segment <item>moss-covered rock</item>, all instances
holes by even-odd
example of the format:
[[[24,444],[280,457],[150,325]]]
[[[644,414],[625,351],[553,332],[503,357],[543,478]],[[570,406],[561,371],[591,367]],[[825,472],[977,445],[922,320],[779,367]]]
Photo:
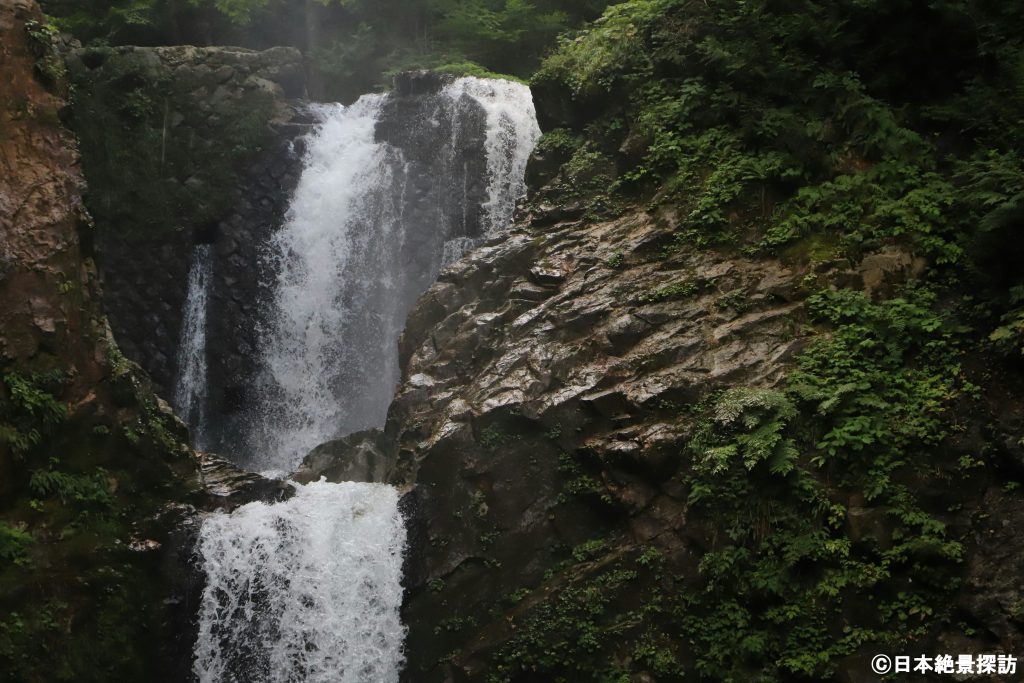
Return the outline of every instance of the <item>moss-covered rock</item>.
[[[121,356],[100,313],[98,281],[89,250],[92,227],[81,201],[82,181],[73,139],[59,124],[62,85],[38,68],[41,13],[33,2],[21,1],[0,5],[0,62],[6,95],[0,104],[0,157],[15,161],[0,178],[0,230],[4,262],[0,274],[0,643],[0,681],[182,680],[182,655],[173,598],[183,577],[179,565],[167,564],[170,532],[179,513],[167,503],[186,500],[198,489],[198,477],[182,425],[155,396],[144,374]]]

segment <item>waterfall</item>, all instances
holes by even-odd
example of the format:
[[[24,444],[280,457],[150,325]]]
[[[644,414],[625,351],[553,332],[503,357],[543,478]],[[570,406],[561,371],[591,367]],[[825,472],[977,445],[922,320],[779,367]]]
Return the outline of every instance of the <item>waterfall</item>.
[[[261,362],[263,371],[248,422],[248,450],[255,454],[250,466],[262,470],[291,471],[309,450],[328,440],[363,429],[382,426],[399,377],[397,341],[409,309],[446,263],[453,261],[482,238],[495,234],[510,223],[516,201],[525,193],[524,166],[540,134],[529,88],[507,81],[462,77],[444,87],[431,101],[433,109],[411,120],[390,121],[390,95],[367,95],[348,108],[337,105],[319,107],[320,126],[307,142],[304,168],[283,226],[266,248],[267,271],[274,273],[272,310],[262,335]],[[486,191],[477,206],[469,206],[467,160],[474,152],[485,158]],[[428,145],[447,126],[449,144]],[[483,134],[475,137],[467,121],[482,120]],[[469,225],[470,212],[483,213],[476,227]],[[386,135],[403,142],[393,144]]]
[[[260,331],[260,376],[254,386],[255,403],[247,409],[237,450],[254,454],[248,466],[262,471],[291,472],[310,449],[332,438],[383,424],[399,375],[396,343],[410,308],[444,265],[510,224],[516,201],[525,193],[524,166],[540,134],[529,88],[512,82],[462,77],[412,102],[389,95],[366,95],[351,106],[318,105],[319,126],[306,141],[303,171],[282,227],[266,247],[261,271],[272,274],[273,302]],[[207,576],[200,611],[193,672],[201,682],[284,681],[310,683],[397,682],[402,663],[401,566],[406,537],[395,488],[386,485],[320,482],[297,487],[294,497],[273,505],[257,502],[208,517],[200,531],[197,550]]]
[[[229,514],[214,514],[202,525],[197,547],[208,577],[199,613],[199,637],[193,670],[201,683],[263,681],[317,683],[396,683],[403,662],[402,645],[405,631],[398,616],[402,601],[401,566],[406,534],[398,507],[398,493],[393,487],[376,484],[318,482],[298,487],[294,498],[272,505],[254,501]]]
[[[194,249],[189,272],[186,298],[177,354],[177,373],[172,401],[177,414],[190,425],[194,447],[201,449],[205,448],[207,373],[207,353],[206,336],[208,300],[212,274],[212,253],[210,244],[199,244]]]
[[[540,132],[529,88],[511,81],[468,77],[459,79],[446,87],[443,94],[452,101],[468,95],[484,109],[486,116],[487,200],[484,204],[486,218],[485,233],[491,236],[511,223],[516,202],[526,194],[525,173],[528,160],[540,136]]]

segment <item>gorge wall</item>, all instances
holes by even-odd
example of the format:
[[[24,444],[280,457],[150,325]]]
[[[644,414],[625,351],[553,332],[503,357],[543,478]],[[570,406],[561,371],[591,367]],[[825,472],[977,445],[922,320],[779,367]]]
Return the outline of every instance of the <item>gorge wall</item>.
[[[786,468],[761,469],[755,450],[739,451],[752,460],[741,468],[710,470],[698,447],[717,429],[751,448],[766,433],[768,459],[782,457],[772,420],[785,413],[788,377],[819,341],[811,280],[869,293],[879,300],[921,271],[922,261],[891,247],[856,262],[814,267],[800,257],[751,259],[709,250],[665,252],[675,225],[672,212],[628,211],[618,219],[597,222],[553,220],[539,201],[511,234],[472,252],[444,272],[411,313],[401,343],[402,381],[384,429],[323,446],[308,458],[300,479],[368,479],[410,484],[410,548],[406,572],[407,681],[537,681],[621,675],[636,681],[675,680],[700,670],[700,659],[713,652],[707,618],[745,586],[741,577],[714,586],[712,557],[729,545],[727,535],[784,536],[790,505]],[[941,589],[951,616],[934,619],[912,645],[925,651],[1012,651],[1020,646],[1017,575],[1004,561],[1022,549],[1010,530],[1024,507],[1002,483],[1013,456],[1006,452],[986,471],[975,465],[964,475],[964,457],[983,451],[982,434],[996,428],[995,442],[1011,441],[1015,423],[1002,405],[974,405],[965,434],[935,447],[929,465],[912,475],[915,494],[963,548],[964,562],[936,561],[947,582]],[[893,548],[900,537],[899,521],[856,490],[834,489],[835,530],[853,544]],[[828,680],[871,681],[869,660],[877,641],[838,661]],[[700,494],[754,481],[737,513]],[[865,618],[846,607],[822,619],[836,633]],[[925,572],[893,569],[901,587],[930,580]],[[871,601],[855,589],[847,596],[858,603]]]
[[[485,244],[445,270],[412,310],[400,343],[402,379],[385,427],[323,445],[308,457],[297,478],[385,480],[408,486],[410,548],[406,572],[407,681],[711,680],[874,680],[869,661],[876,652],[1017,652],[1021,646],[1018,540],[1011,531],[1024,514],[1019,495],[1020,380],[981,344],[950,342],[958,313],[936,313],[919,289],[936,267],[907,240],[892,239],[848,255],[810,239],[772,255],[745,244],[708,245],[672,201],[639,201],[608,193],[610,179],[646,144],[624,129],[602,155],[583,144],[573,156],[565,128],[543,140],[529,170],[532,200],[511,234]],[[563,125],[581,136],[601,106],[619,112],[612,96],[571,117],[564,89],[539,89],[537,105],[549,126]],[[743,208],[732,208],[728,221],[744,221]]]
[[[411,310],[399,348],[400,383],[385,426],[321,444],[306,460],[297,479],[387,482],[404,487],[409,532],[404,609],[407,681],[712,680],[869,680],[872,653],[1018,652],[1022,645],[1020,543],[1022,464],[1020,366],[993,354],[972,299],[971,280],[948,264],[956,250],[940,239],[930,192],[947,197],[954,186],[888,185],[906,150],[871,152],[858,136],[879,122],[888,141],[895,114],[872,109],[851,124],[845,91],[787,99],[799,84],[773,81],[762,102],[757,69],[710,68],[694,45],[733,19],[702,27],[705,10],[679,2],[674,13],[614,11],[627,28],[573,41],[534,82],[537,106],[547,133],[529,167],[532,200],[514,230],[453,262]],[[109,296],[112,317],[123,309],[125,334],[140,333],[134,352],[169,386],[192,245],[209,240],[225,260],[235,254],[238,283],[220,279],[213,289],[239,306],[214,324],[262,307],[251,247],[264,236],[231,232],[255,224],[274,229],[294,173],[269,160],[248,187],[269,202],[250,217],[188,195],[202,187],[244,187],[234,166],[225,184],[182,171],[158,179],[181,201],[158,216],[195,216],[139,247],[147,268],[137,268],[111,233],[108,283],[126,273]],[[176,59],[215,62],[222,55],[176,48],[166,53],[128,50],[75,53],[72,69],[85,84],[93,73],[129,95],[116,120],[129,129],[140,116],[145,134],[125,148],[152,161],[176,109],[112,68],[120,58],[152,65],[161,83]],[[405,78],[379,112],[372,138],[402,149],[409,165],[424,151],[407,143],[411,125],[433,124],[440,79],[425,73]],[[437,211],[433,186],[411,187],[410,211],[430,221],[460,226],[458,237],[487,238],[481,156],[444,170],[444,192],[462,189],[474,209],[460,216]],[[239,414],[255,366],[238,331],[223,330],[218,343],[242,349],[229,370],[210,369],[222,415]],[[103,138],[84,107],[74,112],[85,150]],[[678,87],[679,101],[646,84],[652,62]],[[224,72],[223,97],[265,88]],[[233,118],[229,111],[178,124],[182,134]],[[147,198],[164,196],[154,190],[107,203],[145,212]],[[117,178],[96,181],[91,202],[109,192],[136,186]],[[467,112],[467,139],[479,138],[483,109]],[[774,114],[751,125],[734,104]],[[255,571],[245,557],[232,556],[232,576]],[[924,165],[910,176],[934,180],[942,164]],[[258,535],[275,524],[273,513],[247,526]],[[406,263],[420,285],[437,270]],[[413,239],[399,257],[439,247]],[[440,124],[431,145],[449,145],[452,131]],[[778,99],[812,105],[823,110],[790,112]],[[274,159],[294,160],[284,132]],[[167,241],[171,273],[153,259]],[[794,69],[799,83],[834,83]],[[1016,214],[1008,210],[999,230],[1012,230]],[[127,227],[135,221],[127,213],[108,222]],[[188,90],[203,101],[219,90]],[[211,133],[209,152],[224,152]],[[33,334],[46,337],[44,315]],[[918,133],[900,130],[900,145]],[[388,172],[405,170],[392,156]]]
[[[55,36],[34,2],[14,0],[0,4],[0,185],[0,413],[0,679],[6,681],[178,680],[174,663],[181,660],[183,636],[174,606],[182,573],[174,564],[171,539],[182,510],[164,507],[170,502],[188,500],[200,487],[184,427],[153,392],[146,375],[119,353],[100,308],[100,291],[92,249],[94,227],[82,201],[83,180],[74,138],[62,125],[67,87]]]
[[[142,365],[170,399],[176,374],[188,275],[195,244],[211,243],[214,278],[209,304],[209,336],[222,351],[209,368],[215,389],[208,398],[221,411],[239,403],[251,374],[256,331],[251,323],[264,300],[258,248],[280,224],[297,179],[301,154],[294,141],[308,130],[309,119],[294,107],[295,98],[304,95],[303,66],[298,50],[281,48],[258,52],[234,48],[182,48],[84,48],[71,51],[66,62],[76,91],[71,113],[90,183],[86,203],[96,220],[95,251],[108,291],[103,301],[114,331],[127,356]]]

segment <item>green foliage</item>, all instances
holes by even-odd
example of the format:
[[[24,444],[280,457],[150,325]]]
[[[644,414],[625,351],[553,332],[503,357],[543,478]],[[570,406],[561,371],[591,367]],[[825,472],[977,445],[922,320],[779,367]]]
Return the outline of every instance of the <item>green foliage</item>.
[[[479,444],[487,451],[493,451],[502,446],[520,439],[520,435],[504,431],[497,426],[491,425],[481,431],[478,437]]]
[[[29,481],[29,491],[38,498],[59,498],[63,504],[70,504],[82,510],[103,510],[111,508],[116,500],[112,494],[109,474],[100,467],[91,475],[77,475],[58,470],[59,461],[54,458],[47,469],[38,469],[33,472]]]
[[[323,83],[326,98],[350,100],[365,92],[387,86],[395,71],[430,67],[462,75],[504,74],[527,79],[559,34],[599,15],[609,0],[318,0],[302,3],[273,0],[52,0],[47,7],[62,29],[70,31],[86,45],[157,44],[219,44],[261,48],[292,44],[311,55],[315,81]]]
[[[168,616],[163,603],[170,591],[167,577],[156,566],[153,553],[127,552],[127,544],[136,533],[163,540],[168,529],[155,519],[167,501],[184,500],[185,488],[169,470],[181,448],[163,425],[154,397],[143,390],[137,376],[120,378],[132,388],[115,407],[103,395],[107,387],[96,386],[96,411],[79,411],[69,416],[61,399],[76,395],[68,391],[69,373],[60,371],[36,372],[17,366],[6,370],[0,396],[0,417],[5,443],[0,445],[4,494],[0,504],[0,681],[70,681],[96,683],[114,680],[152,680],[158,673],[161,646],[172,636],[161,625]],[[114,426],[136,418],[141,439],[133,445]],[[40,354],[36,367],[43,366],[45,356]]]
[[[585,147],[586,141],[583,136],[565,128],[556,128],[543,133],[535,148],[534,153],[537,157],[545,159],[556,159],[560,165],[569,161],[578,151]]]
[[[61,370],[42,373],[22,374],[14,372],[4,375],[3,381],[8,391],[8,401],[0,407],[0,442],[7,444],[16,455],[23,455],[41,442],[44,436],[65,419],[67,414],[65,406],[57,400],[51,392],[60,390],[67,378]]]
[[[696,471],[713,476],[728,471],[737,459],[749,472],[764,462],[772,474],[784,475],[793,470],[797,452],[792,440],[784,437],[783,432],[797,411],[791,401],[781,392],[763,389],[736,388],[728,391],[719,398],[714,409],[713,420],[695,440],[696,455],[694,465]],[[696,488],[691,496],[691,500],[700,499]]]
[[[817,420],[832,425],[817,442],[821,463],[838,454],[850,454],[883,442],[897,448],[882,457],[893,457],[911,444],[936,445],[949,433],[943,413],[950,400],[957,395],[960,369],[953,356],[949,333],[944,331],[944,319],[931,308],[935,297],[927,291],[908,289],[905,296],[873,305],[862,293],[844,290],[814,296],[808,301],[815,315],[838,326],[831,338],[821,341],[799,359],[799,370],[790,377],[793,393],[803,401],[815,406]],[[907,365],[907,357],[913,355],[918,364]]]
[[[28,549],[31,545],[33,540],[31,534],[23,529],[0,522],[0,563],[24,563]]]
[[[675,299],[683,299],[688,298],[702,291],[707,284],[695,278],[688,277],[680,281],[658,287],[652,291],[640,295],[639,300],[640,303],[651,303]]]
[[[643,615],[641,609],[624,614],[615,608],[617,597],[635,587],[638,572],[626,562],[619,562],[607,567],[599,564],[596,570],[577,563],[565,572],[575,576],[570,582],[534,608],[517,624],[513,635],[499,650],[494,667],[487,679],[489,683],[503,683],[520,680],[524,674],[535,680],[573,680],[616,681],[625,672],[612,661],[615,648],[620,644],[623,633],[642,623]],[[644,659],[664,663],[670,655],[653,646],[640,651]],[[596,542],[585,554],[589,558],[601,550]]]
[[[680,208],[679,233],[698,245],[743,244],[770,251],[812,236],[834,237],[839,249],[856,256],[895,239],[909,242],[936,264],[959,262],[975,234],[1024,217],[1018,137],[997,132],[1024,128],[1009,103],[1021,103],[1020,76],[1024,71],[1019,9],[963,2],[923,2],[901,8],[849,0],[825,5],[807,0],[781,5],[766,0],[699,3],[682,0],[635,0],[610,7],[589,31],[566,36],[531,81],[541,96],[558,102],[559,122],[571,134],[601,130],[588,153],[605,153],[618,171],[602,185],[621,197],[644,197]],[[927,45],[906,43],[905,22],[945,47],[940,55]],[[937,132],[955,139],[965,131],[975,137],[940,146]],[[569,181],[544,200],[571,197]],[[893,62],[916,65],[894,74]],[[561,177],[568,178],[576,169],[566,162]]]
[[[60,29],[72,33],[84,42],[95,45],[105,44],[142,35],[150,31],[160,22],[165,6],[161,0],[89,0],[81,1],[58,0],[47,4],[47,11],[55,17],[54,22]]]
[[[715,680],[743,680],[747,666],[758,669],[761,681],[786,680],[794,676],[829,678],[836,661],[870,642],[877,648],[903,648],[948,614],[948,595],[957,586],[952,571],[963,555],[960,545],[905,481],[924,477],[936,467],[935,448],[950,431],[948,412],[954,399],[966,389],[956,359],[957,351],[942,318],[933,310],[934,296],[925,291],[908,289],[901,298],[872,304],[862,293],[845,290],[814,295],[809,303],[814,316],[834,327],[799,358],[785,390],[731,388],[713,400],[691,444],[690,500],[694,513],[709,520],[719,532],[717,543],[701,560],[702,587],[685,595],[679,610],[686,634],[695,639],[698,672]],[[865,503],[884,513],[884,537],[852,535],[841,491],[861,491]]]
[[[962,248],[955,243],[955,232],[948,217],[955,197],[955,189],[950,182],[939,174],[901,160],[892,160],[876,164],[861,172],[841,175],[821,184],[801,188],[791,200],[779,206],[777,219],[766,233],[763,244],[769,246],[784,244],[810,234],[830,232],[840,236],[840,244],[851,252],[860,253],[867,248],[876,247],[893,238],[913,237],[918,247],[938,263],[952,263],[960,257]]]
[[[655,548],[632,549],[629,563],[615,557],[625,547],[614,538],[596,538],[573,548],[568,559],[545,577],[544,599],[516,618],[515,630],[493,660],[492,680],[626,680],[640,669],[665,681],[691,672],[678,655],[683,644],[697,676],[707,680],[772,682],[833,677],[839,661],[856,652],[913,649],[913,644],[948,623],[964,549],[922,492],[948,486],[944,476],[965,477],[984,470],[984,461],[945,456],[940,444],[956,430],[952,409],[976,390],[961,376],[959,339],[948,319],[937,311],[936,294],[921,286],[908,286],[893,299],[874,302],[857,290],[824,291],[810,297],[807,308],[824,333],[799,357],[784,385],[775,388],[735,387],[711,395],[690,411],[698,418],[679,477],[689,491],[687,516],[707,528],[710,543],[699,560],[699,576],[666,577],[664,556]],[[579,460],[563,454],[559,467],[571,489],[592,496],[603,487]],[[866,531],[852,520],[866,512],[876,523]]]
[[[76,73],[73,105],[82,147],[83,162],[90,180],[89,209],[99,225],[132,240],[176,230],[182,225],[205,225],[219,219],[233,200],[241,168],[262,148],[269,136],[267,124],[272,112],[272,96],[259,90],[247,90],[239,100],[226,99],[215,105],[212,117],[209,103],[198,101],[193,93],[200,84],[189,78],[172,78],[169,67],[135,52],[121,53],[98,47],[95,54],[103,57],[103,67]]]
[[[999,326],[991,332],[989,339],[1005,352],[1010,353],[1018,353],[1024,355],[1024,286],[1018,285],[1010,289],[1009,296],[1009,303],[1015,307],[1011,311],[1003,315]]]
[[[596,499],[607,505],[612,504],[612,500],[602,483],[586,470],[584,464],[578,461],[568,454],[563,453],[559,456],[558,471],[564,478],[561,484],[561,491],[558,496],[558,501],[565,504],[576,497],[586,497]]]
[[[34,51],[38,58],[34,65],[35,71],[45,85],[51,88],[61,86],[64,82],[66,73],[63,59],[58,50],[59,30],[53,23],[42,23],[32,20],[25,23],[25,30],[29,37]]]
[[[53,42],[58,36],[59,32],[56,26],[50,23],[41,23],[34,20],[25,21],[25,31],[32,40],[47,50],[51,47]]]

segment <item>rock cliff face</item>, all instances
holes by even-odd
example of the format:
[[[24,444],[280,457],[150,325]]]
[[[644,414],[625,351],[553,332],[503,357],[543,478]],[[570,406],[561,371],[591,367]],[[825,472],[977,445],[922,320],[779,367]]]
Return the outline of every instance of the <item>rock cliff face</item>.
[[[856,260],[815,261],[798,247],[779,257],[754,257],[735,247],[679,246],[674,212],[621,205],[591,213],[585,191],[569,200],[543,188],[564,165],[538,155],[530,170],[537,201],[514,229],[449,267],[413,309],[400,345],[403,377],[384,429],[357,433],[314,449],[296,478],[386,481],[406,487],[411,545],[406,567],[407,681],[673,680],[709,676],[707,653],[735,663],[734,679],[755,678],[769,649],[765,629],[736,643],[737,626],[756,619],[779,639],[808,625],[815,648],[797,652],[773,675],[865,681],[868,654],[901,646],[948,652],[1017,651],[1022,645],[1020,554],[1021,389],[979,350],[961,349],[952,373],[985,386],[987,396],[934,398],[948,407],[955,434],[941,442],[913,434],[935,457],[871,473],[883,488],[891,478],[916,506],[898,507],[843,481],[844,467],[813,462],[829,407],[799,416],[789,381],[809,350],[834,336],[842,311],[830,321],[812,312],[814,296],[848,290],[866,307],[895,298],[928,264],[897,241]],[[80,183],[73,156],[57,123],[60,101],[27,77],[14,81],[2,137],[4,160],[27,158],[0,199],[13,218],[4,235],[14,256],[0,265],[5,373],[0,484],[18,502],[0,512],[0,558],[39,563],[44,589],[7,600],[45,616],[27,626],[6,622],[0,658],[60,638],[48,609],[80,629],[124,619],[124,630],[98,644],[87,639],[61,663],[71,673],[94,646],[104,663],[95,680],[153,678],[152,662],[177,662],[162,673],[171,681],[187,678],[190,586],[140,588],[149,574],[124,559],[122,592],[104,604],[55,585],[64,561],[94,566],[57,534],[58,523],[95,505],[117,507],[141,491],[128,519],[153,518],[176,486],[196,491],[192,471],[175,478],[161,457],[190,471],[175,423],[107,340],[95,308],[96,278],[73,233],[78,228],[86,254],[94,244],[108,285],[107,308],[129,351],[167,387],[172,381],[190,246],[209,241],[217,246],[209,338],[221,350],[210,368],[211,412],[224,417],[243,401],[253,370],[254,328],[264,297],[256,249],[279,223],[298,169],[294,138],[306,126],[285,103],[302,91],[295,53],[169,48],[76,51],[69,62],[82,94],[73,111],[94,188],[88,202],[102,224],[94,238],[78,214]],[[400,80],[375,133],[419,163],[425,148],[408,145],[406,121],[428,118],[441,81],[423,73]],[[248,476],[212,456],[201,458],[201,478],[221,503],[190,498],[200,508],[289,495],[287,486]],[[60,82],[37,29],[17,33],[34,10],[15,2],[3,56],[21,72]],[[152,570],[168,517],[141,530],[95,533],[112,564],[124,558],[102,540],[126,538]],[[473,197],[482,192],[483,162],[475,157],[448,180]],[[58,465],[44,461],[56,443],[78,484],[61,490]],[[194,520],[165,546],[186,553],[195,518],[182,507],[170,516]],[[898,347],[897,371],[928,361],[926,349]],[[557,117],[554,93],[540,108],[552,120],[584,126],[585,111]],[[67,425],[46,417],[47,395],[71,411]],[[425,187],[412,187],[411,210],[427,214],[431,196]],[[870,382],[841,387],[879,407]],[[153,608],[158,592],[181,603],[177,616]],[[19,585],[24,564],[6,563],[3,584]],[[137,604],[162,633],[141,627],[127,612]],[[914,320],[882,320],[904,340]],[[465,234],[477,236],[481,215],[468,212]],[[858,342],[888,350],[867,326]],[[111,126],[126,131],[114,150],[106,147]],[[947,602],[917,600],[921,583]],[[845,660],[825,652],[839,642]],[[471,116],[464,136],[479,134]]]
[[[118,352],[99,308],[99,287],[91,251],[93,227],[82,203],[83,182],[74,138],[61,126],[66,85],[54,33],[33,1],[0,2],[0,68],[3,96],[0,109],[0,370],[0,587],[0,677],[6,681],[79,680],[180,680],[170,662],[181,660],[182,642],[171,597],[182,574],[172,565],[171,531],[182,512],[166,503],[189,498],[199,487],[183,426],[151,391],[146,376]]]
[[[210,336],[223,351],[210,366],[211,401],[218,409],[237,401],[251,373],[250,359],[255,342],[252,321],[262,301],[258,248],[279,225],[298,176],[300,156],[293,143],[309,121],[289,103],[305,93],[301,55],[294,49],[280,48],[257,52],[237,48],[153,47],[86,48],[71,51],[66,62],[76,90],[72,124],[81,141],[90,190],[85,200],[96,220],[95,252],[107,294],[103,302],[115,333],[128,357],[140,363],[166,391],[173,386],[189,268],[194,244],[213,243],[214,275],[209,307]]]
[[[707,250],[661,254],[671,235],[672,216],[634,212],[605,223],[561,222],[546,228],[521,227],[449,268],[412,313],[400,346],[405,377],[390,411],[386,433],[335,447],[335,471],[344,463],[368,476],[396,467],[392,481],[415,484],[409,498],[413,541],[407,574],[408,681],[551,680],[551,671],[572,670],[601,641],[632,680],[671,680],[693,664],[676,632],[685,617],[667,605],[702,582],[702,557],[717,544],[721,522],[693,509],[692,461],[685,454],[697,434],[702,407],[726,390],[776,388],[815,334],[805,307],[808,275],[877,293],[919,273],[922,264],[898,249],[872,255],[852,267],[842,263],[814,270],[798,260],[751,259]],[[1024,510],[996,486],[977,478],[951,497],[945,480],[920,481],[926,495],[964,506],[951,523],[963,536],[970,562],[955,573],[964,584],[956,599],[964,621],[988,627],[969,638],[953,628],[929,634],[933,647],[954,650],[1012,649],[1020,645],[1020,625],[1012,615],[1019,593],[999,556],[1015,544],[1005,530]],[[852,537],[893,533],[880,509],[851,498],[848,511]],[[864,680],[868,660],[855,656],[840,668],[836,680]],[[983,448],[977,441],[952,447],[966,451]],[[658,665],[651,652],[669,658]]]
[[[527,602],[538,600],[566,577],[545,581],[545,574],[572,557],[572,549],[599,536],[615,535],[626,555],[647,544],[662,551],[674,566],[683,567],[695,559],[689,543],[709,531],[701,521],[686,518],[686,491],[673,476],[693,423],[678,412],[726,385],[773,386],[804,342],[799,281],[803,274],[776,261],[757,262],[706,254],[681,254],[667,260],[655,258],[670,236],[665,218],[639,213],[594,227],[566,222],[544,230],[521,229],[447,270],[414,311],[401,344],[406,377],[390,413],[389,428],[397,442],[400,468],[416,481],[420,542],[412,554],[408,681],[440,678],[438,659],[453,652],[451,666],[467,675],[485,670],[486,654],[515,629],[514,613],[501,600],[531,587]],[[685,282],[683,286],[657,293],[667,279]]]
[[[96,296],[94,264],[82,257],[78,233],[88,233],[91,227],[80,196],[84,186],[72,138],[62,127],[58,116],[64,104],[56,83],[49,92],[36,77],[36,69],[54,57],[49,35],[43,31],[40,15],[31,1],[3,4],[3,45],[4,89],[2,150],[4,170],[0,198],[3,248],[1,277],[3,302],[0,314],[3,356],[6,362],[26,363],[45,354],[74,369],[82,384],[74,395],[80,399],[88,393],[86,388],[103,375],[102,356],[97,357],[94,321],[89,316]],[[92,343],[81,341],[87,335]]]
[[[441,93],[454,80],[453,76],[426,71],[412,71],[396,75],[390,95],[383,106],[375,132],[377,140],[401,150],[403,163],[411,165],[404,173],[415,182],[408,189],[405,210],[409,215],[430,216],[436,225],[452,226],[451,240],[460,237],[478,238],[485,231],[483,204],[487,200],[486,113],[479,103],[465,95],[453,102]],[[418,249],[429,248],[430,230],[419,230],[417,236],[424,244],[410,244],[407,248],[412,255]],[[423,278],[432,278],[433,273],[423,273],[416,291],[422,291]],[[463,197],[462,201],[439,201],[445,197]]]

